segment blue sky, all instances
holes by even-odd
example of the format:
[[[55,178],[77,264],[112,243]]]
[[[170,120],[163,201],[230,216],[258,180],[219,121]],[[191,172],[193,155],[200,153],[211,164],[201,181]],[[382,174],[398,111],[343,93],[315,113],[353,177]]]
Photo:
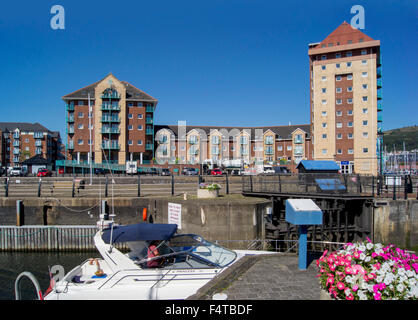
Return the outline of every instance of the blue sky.
[[[111,72],[118,78],[129,82],[158,99],[156,124],[174,124],[181,119],[192,125],[261,126],[309,123],[309,85],[308,44],[321,41],[344,21],[351,22],[350,8],[358,3],[365,8],[365,33],[375,39],[380,40],[383,59],[383,130],[418,124],[416,111],[417,33],[418,1],[290,1],[286,2],[269,0],[153,1],[109,1],[43,0],[39,1],[19,1],[3,3],[0,13],[1,64],[0,81],[1,107],[0,121],[40,122],[51,130],[59,130],[63,137],[65,132],[65,108],[62,96],[101,79]],[[65,9],[65,30],[54,30],[50,27],[51,7],[60,3]]]

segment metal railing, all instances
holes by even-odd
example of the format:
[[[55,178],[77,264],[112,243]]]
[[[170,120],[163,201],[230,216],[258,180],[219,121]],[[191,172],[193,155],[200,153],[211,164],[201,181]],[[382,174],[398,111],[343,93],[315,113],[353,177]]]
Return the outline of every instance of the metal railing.
[[[406,175],[382,175],[376,176],[352,174],[318,173],[309,174],[289,174],[257,175],[243,176],[242,180],[243,184],[242,189],[243,193],[274,194],[297,194],[309,196],[316,195],[321,195],[358,196],[388,198],[397,199],[418,198],[418,176]]]
[[[84,175],[61,177],[6,177],[0,185],[0,197],[19,198],[28,198],[39,197],[60,199],[61,198],[99,198],[99,196],[106,197],[133,197],[156,196],[178,196],[184,194],[195,196],[200,183],[204,182],[209,184],[216,183],[222,187],[219,192],[221,195],[234,194],[240,194],[242,185],[240,177],[218,176],[214,177],[210,176],[186,176],[182,175],[176,176],[142,175],[130,176],[125,174],[99,175],[92,176],[92,184],[90,185],[89,173]]]

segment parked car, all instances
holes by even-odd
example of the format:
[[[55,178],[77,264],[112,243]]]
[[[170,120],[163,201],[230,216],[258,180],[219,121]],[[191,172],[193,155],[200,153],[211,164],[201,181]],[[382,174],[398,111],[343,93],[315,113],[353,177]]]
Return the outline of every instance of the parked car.
[[[170,170],[167,168],[162,168],[161,171],[161,175],[164,176],[170,176],[171,174]]]
[[[286,173],[290,173],[289,169],[287,167],[281,166],[277,166],[273,167],[273,168],[276,174]]]
[[[221,169],[217,168],[216,168],[212,170],[211,173],[212,176],[219,176],[223,174]]]
[[[45,168],[40,168],[42,169],[38,169],[37,176],[40,177],[45,177],[52,176],[52,172],[49,170]]]
[[[27,176],[27,170],[21,167],[12,167],[12,169],[10,171],[10,176]]]
[[[4,175],[5,173],[6,175],[6,169],[2,167],[0,167],[0,176]]]
[[[198,175],[198,170],[194,168],[187,168],[184,170],[184,174],[187,175]]]
[[[234,175],[238,176],[243,174],[241,170],[239,169],[235,169],[231,170],[231,171],[230,175]]]
[[[272,166],[264,166],[263,168],[263,172],[261,173],[266,174],[274,174],[275,172],[275,171]]]
[[[98,175],[105,175],[105,169],[103,168],[95,168],[94,171],[95,174]]]

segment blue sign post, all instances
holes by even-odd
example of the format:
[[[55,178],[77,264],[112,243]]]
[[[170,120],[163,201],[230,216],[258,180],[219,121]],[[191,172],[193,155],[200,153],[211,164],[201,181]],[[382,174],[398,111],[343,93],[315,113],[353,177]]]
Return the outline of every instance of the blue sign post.
[[[298,265],[300,270],[307,270],[307,231],[308,225],[321,225],[323,216],[322,210],[310,199],[287,199],[286,202],[286,214],[285,218],[287,222],[294,224],[299,226],[299,250]]]

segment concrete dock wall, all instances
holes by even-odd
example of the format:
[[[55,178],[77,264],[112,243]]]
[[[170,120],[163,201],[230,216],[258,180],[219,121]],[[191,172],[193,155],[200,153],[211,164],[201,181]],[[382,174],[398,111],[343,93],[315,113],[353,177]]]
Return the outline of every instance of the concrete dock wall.
[[[252,198],[245,198],[239,195],[231,195],[212,199],[199,199],[192,197],[186,200],[181,197],[153,198],[127,198],[107,199],[107,212],[116,214],[115,221],[120,224],[131,224],[143,222],[143,209],[147,209],[147,221],[151,220],[155,223],[168,223],[168,203],[181,204],[181,228],[180,233],[196,233],[209,240],[243,240],[264,239],[264,216],[272,203],[266,199]],[[17,199],[7,198],[0,198],[0,226],[76,226],[81,225],[90,226],[95,225],[98,219],[101,202],[97,199],[68,199],[30,198],[22,200],[23,208],[19,216],[17,212]],[[249,242],[235,243],[231,247],[242,248]]]
[[[403,248],[418,251],[418,200],[389,200],[387,201],[378,201],[374,209],[374,241],[389,244],[391,243]]]

